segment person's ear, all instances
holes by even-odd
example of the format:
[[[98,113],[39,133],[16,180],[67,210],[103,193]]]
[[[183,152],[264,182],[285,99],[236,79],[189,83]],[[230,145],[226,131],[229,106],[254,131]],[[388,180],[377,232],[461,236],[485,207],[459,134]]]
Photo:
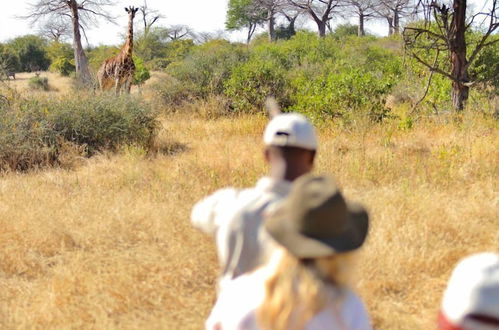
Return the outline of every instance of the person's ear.
[[[265,148],[264,151],[264,158],[267,163],[271,162],[270,161],[270,150],[267,148]]]
[[[316,151],[311,151],[310,160],[311,165],[314,165],[315,157],[316,155]]]

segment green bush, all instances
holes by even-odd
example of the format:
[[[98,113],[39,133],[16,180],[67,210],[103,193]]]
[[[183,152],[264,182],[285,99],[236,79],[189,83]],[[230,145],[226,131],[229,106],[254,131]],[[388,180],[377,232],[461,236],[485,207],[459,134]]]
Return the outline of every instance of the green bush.
[[[277,98],[280,104],[284,106],[288,105],[288,83],[286,79],[286,72],[284,67],[276,61],[266,59],[259,57],[253,57],[252,59],[236,67],[225,84],[224,93],[232,100],[232,104],[235,111],[246,112],[263,109],[263,105],[267,96],[273,96]]]
[[[18,66],[15,71],[22,72],[44,71],[48,69],[50,62],[46,49],[47,43],[44,38],[34,35],[27,35],[19,37],[10,40],[6,45],[6,47],[10,53],[16,56],[18,60]]]
[[[72,74],[71,73],[75,72],[75,68],[74,61],[70,59],[64,57],[60,57],[53,60],[50,66],[49,70],[53,72],[57,72],[63,76],[69,76]]]
[[[151,76],[150,77],[150,72],[144,64],[144,62],[140,57],[134,56],[133,58],[135,66],[135,70],[133,80],[133,84],[137,85],[141,85],[145,83]]]
[[[35,76],[36,77],[31,77],[28,82],[29,87],[34,90],[40,90],[47,91],[50,89],[47,77],[43,77]]]
[[[22,171],[38,167],[50,166],[59,164],[66,146],[70,145],[78,149],[83,156],[90,156],[100,151],[109,150],[114,151],[124,145],[136,145],[147,149],[152,146],[152,141],[156,133],[157,122],[155,114],[148,105],[137,99],[129,96],[118,97],[87,95],[77,95],[56,100],[42,99],[16,99],[8,106],[4,105],[1,110],[3,114],[0,118],[0,170],[9,170]]]
[[[159,82],[153,87],[161,98],[162,102],[166,105],[176,105],[183,101],[205,98],[211,95],[222,95],[224,92],[224,83],[229,78],[234,67],[245,60],[247,56],[247,51],[245,46],[237,44],[231,44],[227,41],[221,40],[213,40],[193,48],[190,54],[183,60],[171,63],[166,70],[170,77]]]

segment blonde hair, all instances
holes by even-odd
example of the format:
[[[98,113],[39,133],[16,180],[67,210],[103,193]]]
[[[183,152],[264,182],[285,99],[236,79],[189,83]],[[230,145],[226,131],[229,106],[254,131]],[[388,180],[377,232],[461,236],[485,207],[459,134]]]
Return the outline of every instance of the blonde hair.
[[[322,310],[330,301],[326,288],[327,285],[340,289],[346,286],[345,272],[351,258],[351,253],[344,253],[322,258],[300,260],[285,251],[281,252],[275,269],[266,283],[266,293],[264,301],[257,311],[257,319],[261,329],[272,330],[291,330],[303,329],[309,320]],[[341,294],[336,302],[341,303]]]

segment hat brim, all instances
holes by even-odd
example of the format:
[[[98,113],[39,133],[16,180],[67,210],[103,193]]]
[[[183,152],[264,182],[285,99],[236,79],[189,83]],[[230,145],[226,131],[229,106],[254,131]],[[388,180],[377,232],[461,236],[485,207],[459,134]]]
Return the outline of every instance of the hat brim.
[[[352,251],[362,246],[367,236],[369,224],[367,211],[363,207],[358,204],[348,204],[348,218],[347,225],[342,232],[333,237],[321,238],[309,237],[297,231],[293,226],[292,221],[288,218],[287,213],[282,209],[269,216],[265,222],[264,227],[274,240],[284,247],[292,254],[300,259],[307,258],[312,258],[325,257],[340,253]]]

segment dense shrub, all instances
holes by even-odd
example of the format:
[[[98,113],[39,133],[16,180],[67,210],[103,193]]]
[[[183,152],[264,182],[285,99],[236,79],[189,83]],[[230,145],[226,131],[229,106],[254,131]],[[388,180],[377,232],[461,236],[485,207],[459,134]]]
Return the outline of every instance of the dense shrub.
[[[170,75],[171,79],[165,79],[159,82],[153,87],[158,93],[164,103],[168,105],[175,104],[184,100],[191,100],[201,98],[205,98],[211,95],[218,95],[223,94],[225,81],[230,77],[233,68],[241,62],[244,62],[247,56],[247,51],[244,45],[233,44],[223,40],[212,40],[202,45],[196,46],[186,58],[180,61],[171,63],[167,68],[166,72]]]
[[[150,79],[150,72],[146,66],[145,67],[144,61],[140,57],[134,56],[133,59],[135,66],[135,70],[133,80],[133,84],[141,86],[142,85],[149,79]]]
[[[449,108],[451,84],[447,78],[438,74],[433,74],[430,90],[425,91],[430,72],[413,59],[404,55],[403,42],[400,36],[381,38],[373,36],[356,37],[357,27],[352,25],[343,25],[324,38],[320,38],[313,32],[300,31],[289,39],[270,43],[264,34],[255,37],[250,45],[232,44],[226,41],[216,40],[192,47],[188,55],[171,63],[164,63],[169,77],[158,82],[154,87],[164,105],[177,105],[196,100],[219,96],[228,102],[229,112],[248,112],[261,111],[266,97],[270,95],[275,96],[284,109],[302,112],[314,118],[340,117],[347,120],[354,114],[365,115],[376,121],[387,116],[392,107],[386,106],[388,99],[395,100],[395,106],[412,107],[417,101],[421,108],[432,111],[444,111]],[[493,46],[481,53],[469,72],[473,80],[482,83],[475,85],[488,93],[497,93],[498,46]],[[436,56],[430,52],[422,52],[420,56],[430,61]],[[441,55],[439,60],[442,67],[448,66],[448,59]],[[425,95],[423,103],[418,101]]]
[[[29,87],[34,90],[40,90],[47,91],[50,89],[47,77],[43,77],[36,76],[32,77],[31,77],[28,82]]]
[[[286,106],[288,99],[287,93],[289,90],[286,78],[286,73],[285,66],[273,59],[266,59],[259,56],[255,56],[248,61],[234,68],[233,72],[225,84],[224,92],[232,101],[234,110],[245,112],[262,109],[265,100],[267,96],[275,96],[282,105]]]
[[[75,72],[75,67],[74,62],[73,60],[62,57],[53,60],[50,66],[50,71],[59,73],[63,76],[69,76],[72,74],[71,73]]]
[[[148,105],[132,97],[118,97],[87,95],[77,95],[56,100],[30,99],[16,99],[9,105],[4,104],[0,110],[3,114],[0,118],[0,170],[27,170],[34,167],[54,165],[59,163],[63,151],[67,145],[73,146],[84,156],[89,156],[99,151],[108,150],[117,150],[120,146],[133,144],[146,148],[150,147],[156,132],[156,122],[155,115]]]
[[[380,119],[385,115],[384,100],[402,75],[402,68],[400,59],[392,53],[377,46],[373,41],[366,38],[350,37],[344,45],[333,54],[326,57],[319,54],[314,58],[309,59],[301,66],[295,69],[290,76],[292,92],[292,104],[291,109],[306,113],[310,116],[318,118],[342,116],[347,116],[356,111],[363,111],[374,119]]]
[[[47,53],[46,48],[47,44],[46,40],[41,37],[34,35],[28,35],[24,36],[18,37],[8,42],[6,46],[10,53],[15,55],[18,60],[18,67],[15,68],[15,71],[28,72],[47,70],[50,64],[50,60]]]
[[[49,58],[51,62],[49,69],[50,71],[58,73],[64,76],[69,76],[73,72],[75,72],[74,57],[74,52],[70,44],[54,41],[47,46],[46,50]]]

